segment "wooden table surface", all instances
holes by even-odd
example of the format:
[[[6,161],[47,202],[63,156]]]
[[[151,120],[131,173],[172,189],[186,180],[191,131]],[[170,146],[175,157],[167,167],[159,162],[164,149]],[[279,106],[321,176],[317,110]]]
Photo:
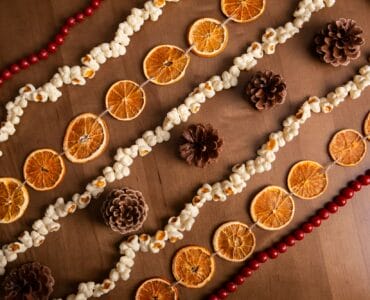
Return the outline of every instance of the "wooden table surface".
[[[177,149],[180,135],[186,124],[173,130],[171,141],[158,146],[150,155],[134,162],[131,176],[110,186],[110,188],[128,186],[143,192],[151,211],[142,231],[153,232],[166,224],[168,218],[178,213],[202,183],[221,180],[229,173],[232,165],[253,157],[270,132],[279,130],[283,119],[296,111],[300,104],[310,95],[323,96],[333,88],[347,81],[365,63],[370,51],[370,2],[366,0],[337,0],[337,4],[316,14],[300,33],[279,48],[274,55],[263,58],[252,72],[242,74],[237,88],[222,92],[206,104],[199,113],[191,118],[189,123],[203,122],[212,124],[224,139],[224,150],[217,163],[203,169],[187,166],[179,157]],[[369,187],[343,209],[278,260],[267,263],[257,272],[229,299],[370,299],[370,241],[369,237],[370,215]],[[148,51],[157,44],[172,44],[187,48],[185,33],[191,23],[199,17],[213,17],[223,20],[219,0],[186,0],[168,4],[159,22],[144,25],[143,30],[134,35],[126,56],[106,62],[93,81],[82,87],[63,87],[63,97],[55,104],[30,104],[16,134],[10,141],[0,146],[6,156],[0,159],[0,176],[10,176],[22,179],[22,166],[27,154],[36,149],[46,147],[60,151],[65,128],[73,117],[84,112],[100,113],[104,108],[104,96],[109,86],[117,80],[126,79],[143,82],[142,61]],[[110,131],[111,141],[106,152],[94,161],[80,166],[66,161],[67,174],[62,184],[54,190],[47,192],[36,192],[29,188],[31,200],[28,210],[20,220],[9,225],[0,225],[0,244],[10,242],[24,230],[29,230],[32,222],[42,216],[45,208],[59,196],[70,199],[73,193],[82,191],[87,182],[99,174],[104,166],[111,163],[117,146],[129,146],[146,130],[158,126],[168,110],[182,102],[184,98],[196,85],[210,76],[221,72],[232,63],[232,58],[240,53],[268,27],[281,25],[290,20],[298,1],[269,0],[264,15],[251,24],[229,23],[230,43],[222,55],[212,59],[204,59],[193,55],[186,75],[181,82],[165,87],[150,85],[145,86],[148,101],[144,113],[134,121],[123,123],[105,115]],[[279,153],[271,172],[253,177],[244,192],[224,203],[213,203],[204,207],[191,232],[185,234],[184,240],[174,245],[170,244],[159,254],[138,254],[131,278],[128,282],[120,281],[114,291],[102,299],[132,299],[140,282],[155,275],[173,280],[170,270],[171,260],[176,250],[184,245],[195,244],[210,248],[213,231],[223,222],[237,220],[250,224],[249,204],[254,195],[263,187],[270,184],[285,186],[286,175],[292,164],[302,159],[311,159],[323,163],[329,162],[327,147],[330,138],[338,129],[349,128],[361,130],[363,119],[370,109],[370,89],[357,100],[345,102],[328,115],[316,115],[303,126],[300,135]],[[59,232],[50,234],[44,244],[21,255],[18,261],[9,265],[9,269],[26,262],[36,260],[50,267],[56,280],[54,297],[63,297],[75,291],[79,282],[104,279],[119,257],[117,247],[122,238],[104,225],[100,213],[101,199],[94,201],[89,207],[62,221],[62,228]],[[86,6],[88,1],[2,0],[0,4],[0,68],[37,49],[51,38],[67,16]],[[75,28],[57,54],[17,76],[0,88],[1,116],[3,120],[5,103],[16,95],[18,88],[29,82],[37,86],[49,79],[59,66],[78,64],[81,57],[97,44],[111,40],[118,24],[124,20],[132,7],[142,7],[144,0],[105,0],[101,8],[92,18]],[[341,17],[353,18],[363,27],[366,43],[362,48],[362,56],[347,67],[335,68],[320,62],[312,53],[312,37],[328,22]],[[312,201],[296,200],[296,217],[285,230],[270,233],[256,228],[257,250],[265,248],[299,224],[335,195],[345,183],[370,167],[369,153],[361,164],[352,168],[335,167],[330,173],[330,186],[322,197]],[[279,73],[287,80],[288,96],[284,104],[269,111],[258,112],[249,105],[243,95],[246,82],[255,71],[267,69]],[[203,289],[188,289],[179,287],[181,299],[202,299],[239,269],[241,265],[216,258],[216,272],[212,281]]]

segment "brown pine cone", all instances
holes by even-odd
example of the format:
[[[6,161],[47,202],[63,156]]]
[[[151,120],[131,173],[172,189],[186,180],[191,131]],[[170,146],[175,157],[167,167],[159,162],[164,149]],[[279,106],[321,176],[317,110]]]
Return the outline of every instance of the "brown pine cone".
[[[271,71],[266,71],[262,72],[260,71],[255,73],[247,84],[246,91],[247,96],[252,103],[254,104],[255,108],[261,111],[262,110],[271,108],[277,104],[282,104],[285,100],[287,94],[286,85],[285,81],[280,75],[276,74]]]
[[[217,159],[221,151],[221,148],[223,144],[223,140],[218,136],[218,131],[214,129],[210,124],[205,125],[201,124],[192,124],[183,132],[182,136],[184,143],[180,145],[180,154],[183,159],[190,165],[194,165],[202,168],[209,164]]]
[[[141,192],[129,188],[123,187],[125,188],[112,190],[107,197],[102,206],[101,212],[104,220],[107,225],[111,227],[111,229],[124,235],[129,234],[138,230],[141,228],[147,217],[148,211],[148,207]]]
[[[354,20],[342,18],[329,24],[316,35],[314,40],[316,51],[321,60],[336,67],[342,65],[348,65],[351,60],[357,59],[360,55],[360,47],[364,44],[364,40],[361,35],[363,31]]]
[[[53,287],[55,282],[50,270],[48,267],[44,266],[37,262],[31,262],[14,269],[8,274],[4,280],[3,285],[4,300],[47,300],[53,291]]]

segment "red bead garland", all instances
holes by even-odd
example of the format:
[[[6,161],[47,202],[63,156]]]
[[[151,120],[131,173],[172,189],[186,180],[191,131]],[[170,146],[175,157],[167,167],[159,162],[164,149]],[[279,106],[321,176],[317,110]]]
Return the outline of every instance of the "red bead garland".
[[[328,219],[330,214],[336,213],[339,209],[341,207],[345,206],[348,200],[352,198],[356,192],[360,191],[362,186],[370,185],[370,169],[366,171],[365,175],[361,175],[357,177],[357,180],[349,182],[348,187],[341,190],[340,195],[335,196],[332,201],[325,204],[325,208],[320,209],[314,216],[310,217],[308,221],[302,224],[300,228],[296,229],[289,235],[285,237],[273,247],[268,248],[266,251],[262,251],[256,254],[254,258],[248,262],[244,268],[235,276],[233,280],[226,283],[225,287],[220,289],[208,297],[209,300],[213,300],[224,299],[228,297],[229,293],[232,293],[236,291],[238,285],[242,285],[246,280],[249,277],[259,268],[260,264],[265,263],[269,258],[273,259],[277,258],[279,253],[283,253],[287,251],[288,247],[294,246],[296,242],[302,240],[305,234],[311,233],[315,227],[319,227],[322,221]],[[361,186],[358,185],[359,182]]]
[[[48,59],[49,55],[56,53],[58,49],[64,42],[65,38],[69,33],[71,28],[77,24],[82,22],[88,17],[92,16],[95,10],[99,8],[102,0],[91,0],[90,3],[83,11],[78,13],[73,16],[68,18],[55,37],[47,46],[46,48],[42,49],[36,54],[32,54],[25,58],[19,60],[19,62],[11,64],[10,67],[0,72],[0,86],[6,81],[10,79],[14,75],[18,73],[23,70],[28,69],[32,65],[37,63],[41,60],[45,60]]]

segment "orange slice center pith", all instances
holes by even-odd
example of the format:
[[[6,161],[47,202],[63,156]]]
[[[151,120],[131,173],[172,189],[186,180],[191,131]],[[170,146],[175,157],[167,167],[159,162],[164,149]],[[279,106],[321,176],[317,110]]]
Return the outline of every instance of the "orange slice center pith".
[[[251,215],[254,222],[257,222],[257,225],[262,228],[268,230],[278,230],[286,226],[290,223],[293,218],[295,210],[295,206],[294,201],[287,191],[277,186],[269,186],[264,189],[255,196],[251,204]]]
[[[135,296],[135,300],[178,300],[178,292],[176,287],[172,286],[170,282],[161,278],[155,278],[144,281],[140,286],[137,291]]]
[[[10,223],[15,221],[21,217],[26,209],[29,203],[29,196],[27,190],[19,180],[12,178],[0,178],[0,223]]]
[[[227,222],[219,227],[216,231],[214,235],[213,241],[213,245],[214,249],[218,256],[227,260],[235,262],[242,261],[246,260],[253,252],[255,248],[256,242],[255,237],[253,233],[247,225],[240,222]]]
[[[221,24],[218,20],[210,18],[204,18],[198,20],[193,23],[189,31],[188,38],[189,44],[193,46],[192,51],[196,54],[203,57],[212,57],[216,56],[224,50],[227,44],[228,38],[228,32],[226,26]]]
[[[99,118],[95,115],[90,113],[86,113],[76,117],[76,118],[72,120],[68,127],[64,138],[63,147],[66,157],[71,161],[77,163],[84,163],[92,160],[102,154],[108,145],[109,135],[107,127],[103,119]]]
[[[161,45],[154,48],[149,52],[144,61],[143,65],[144,69],[144,73],[147,79],[156,84],[161,85],[167,85],[178,81],[184,76],[185,72],[190,60],[189,54],[185,54],[184,50],[180,49],[179,47],[168,45]]]
[[[328,184],[328,180],[327,175],[325,169],[321,165],[316,162],[312,161],[300,161],[293,166],[290,171],[288,175],[288,186],[290,191],[296,196],[300,198],[309,200],[317,197],[324,193],[326,189]]]
[[[140,115],[144,108],[146,103],[146,98],[144,90],[137,84],[135,82],[127,80],[123,80],[117,82],[111,86],[107,93],[106,98],[106,107],[109,113],[115,118],[119,120],[126,121],[134,119]]]
[[[265,0],[221,0],[221,5],[222,11],[225,15],[233,20],[233,21],[242,23],[247,22],[254,20],[260,16],[264,12],[265,8]]]
[[[215,265],[214,258],[208,250],[202,247],[194,246],[187,246],[177,251],[173,260],[172,267],[172,271],[175,278],[179,283],[189,288],[198,288],[203,287],[206,283],[210,281],[214,273]]]
[[[352,166],[356,165],[361,162],[365,155],[366,154],[367,146],[366,142],[360,133],[354,130],[349,129],[345,129],[340,131],[335,134],[331,141],[329,145],[329,152],[333,160],[338,164],[342,166]]]

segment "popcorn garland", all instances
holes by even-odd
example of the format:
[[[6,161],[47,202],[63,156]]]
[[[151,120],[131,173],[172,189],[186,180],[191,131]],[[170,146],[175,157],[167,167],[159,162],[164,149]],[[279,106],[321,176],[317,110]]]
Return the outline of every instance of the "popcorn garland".
[[[17,253],[22,253],[28,248],[41,245],[47,233],[58,230],[61,225],[55,221],[72,213],[78,208],[82,209],[88,205],[91,199],[97,197],[104,189],[107,183],[129,175],[129,167],[138,155],[144,156],[150,152],[156,143],[167,141],[170,137],[169,131],[176,125],[186,121],[191,113],[199,111],[200,106],[206,99],[214,96],[216,92],[237,85],[236,70],[251,69],[263,55],[263,51],[267,54],[272,54],[270,50],[280,43],[284,43],[287,39],[295,34],[299,30],[293,24],[302,27],[303,23],[308,21],[311,11],[317,11],[324,7],[324,1],[303,1],[299,4],[299,8],[295,13],[295,20],[276,30],[269,28],[264,35],[262,44],[254,43],[248,49],[247,53],[235,59],[236,64],[220,76],[213,76],[210,81],[203,83],[186,99],[185,103],[170,111],[165,119],[162,127],[158,126],[154,131],[148,131],[129,148],[119,149],[115,158],[116,162],[113,166],[104,169],[103,174],[87,185],[86,190],[82,195],[75,194],[70,202],[64,203],[63,198],[59,198],[55,204],[48,207],[44,218],[35,222],[31,233],[26,231],[19,239],[20,241],[4,246],[0,254],[1,271],[3,271],[8,261],[14,261],[17,257]],[[80,284],[78,296],[72,295],[66,299],[82,299],[93,296],[100,296],[114,288],[114,283],[119,279],[128,280],[134,262],[135,252],[140,251],[157,253],[164,248],[166,240],[174,242],[182,238],[185,230],[190,231],[195,219],[204,203],[213,199],[224,201],[231,195],[241,192],[252,175],[272,169],[271,163],[275,160],[275,153],[288,142],[298,135],[300,125],[304,123],[311,115],[311,111],[317,113],[321,112],[328,113],[341,103],[347,95],[354,99],[358,98],[363,90],[370,84],[370,66],[366,64],[354,78],[345,85],[338,88],[333,92],[322,98],[312,97],[306,101],[296,115],[288,117],[284,122],[284,130],[271,134],[269,139],[275,141],[266,143],[258,152],[258,157],[243,164],[234,167],[230,179],[210,185],[206,184],[198,190],[198,194],[192,203],[187,204],[179,217],[172,217],[164,231],[159,231],[152,237],[146,234],[131,237],[120,245],[121,258],[115,269],[112,270],[109,279],[104,280],[102,284],[96,284],[92,282]],[[335,1],[325,1],[326,6],[332,6]],[[287,28],[296,28],[288,33]],[[198,108],[193,112],[190,106]],[[275,37],[270,40],[271,34]]]
[[[59,68],[57,73],[46,83],[38,88],[35,87],[31,84],[27,84],[19,90],[19,94],[14,100],[7,103],[5,107],[7,111],[6,121],[0,126],[0,143],[7,141],[16,131],[16,125],[18,125],[25,110],[30,102],[44,103],[49,101],[56,102],[62,95],[60,88],[64,85],[71,85],[81,86],[86,84],[86,79],[92,79],[103,64],[110,58],[117,58],[126,54],[126,50],[130,42],[130,37],[136,32],[138,32],[147,20],[157,21],[162,14],[162,9],[166,4],[166,2],[178,2],[181,0],[152,0],[145,2],[143,9],[133,8],[130,14],[125,21],[120,24],[115,34],[115,38],[110,42],[101,44],[95,47],[86,55],[81,59],[82,65],[68,66],[64,66]],[[0,157],[4,154],[0,151]]]

